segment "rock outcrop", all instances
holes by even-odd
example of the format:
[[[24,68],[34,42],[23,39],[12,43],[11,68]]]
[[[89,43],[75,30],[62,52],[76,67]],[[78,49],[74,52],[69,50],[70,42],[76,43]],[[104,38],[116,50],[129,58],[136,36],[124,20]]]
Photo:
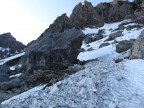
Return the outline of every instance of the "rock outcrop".
[[[92,5],[90,2],[84,1],[84,4],[80,3],[74,7],[73,11],[70,17],[70,21],[77,26],[81,28],[86,27],[98,27],[103,26],[104,22],[109,23],[120,21],[124,19],[125,19],[126,16],[129,15],[133,14],[135,10],[135,6],[131,3],[127,1],[119,1],[115,4],[111,3],[101,3],[94,7]]]
[[[129,55],[130,60],[131,59],[144,59],[144,30],[143,30],[140,35],[134,43],[134,45],[133,45]]]
[[[79,50],[82,44],[82,40],[84,36],[84,35],[80,30],[74,29],[65,30],[65,31],[61,33],[43,33],[43,36],[40,38],[39,38],[27,48],[26,47],[25,54],[25,55],[23,59],[23,63],[26,65],[27,69],[51,69],[49,70],[63,69],[68,68],[66,67],[70,64],[76,63],[77,61],[77,57],[79,53],[78,50],[78,48]]]
[[[24,50],[25,46],[26,45],[24,45],[20,42],[15,39],[11,34],[12,33],[3,33],[5,34],[1,34],[0,37],[0,46],[1,48],[0,53],[0,57],[3,58],[5,56],[9,56],[11,54],[16,54],[14,53],[19,52],[23,50]]]
[[[70,17],[71,22],[75,24],[76,25],[81,28],[86,27],[100,26],[104,26],[102,25],[104,24],[103,17],[98,14],[95,9],[90,2],[84,1],[84,4],[80,3],[74,7],[76,8],[73,9],[73,11]]]
[[[70,22],[70,20],[67,16],[66,14],[63,14],[57,18],[56,19],[53,24],[50,25],[48,29],[45,29],[47,30],[43,33],[51,33],[64,32],[64,30],[75,28],[77,28],[74,24]]]
[[[109,23],[120,21],[124,19],[125,19],[126,16],[129,15],[133,14],[135,9],[132,3],[125,1],[119,1],[115,4],[109,3],[102,3],[98,4],[95,8],[97,12],[98,13],[104,17],[104,22]]]

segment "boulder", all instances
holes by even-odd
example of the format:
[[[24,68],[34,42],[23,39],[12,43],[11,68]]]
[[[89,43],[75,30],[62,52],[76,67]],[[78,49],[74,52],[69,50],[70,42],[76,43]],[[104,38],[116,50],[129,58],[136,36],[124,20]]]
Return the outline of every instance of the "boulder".
[[[109,35],[108,39],[104,40],[106,41],[110,41],[116,39],[118,37],[122,36],[122,34],[123,36],[122,31],[118,31],[116,32],[115,32]]]
[[[103,17],[98,14],[95,9],[90,2],[86,1],[85,0],[83,4],[81,3],[80,3],[74,7],[72,14],[70,15],[70,19],[72,23],[73,23],[79,27],[81,28],[88,27],[99,26],[103,26],[104,22]]]
[[[134,43],[131,49],[129,56],[130,59],[144,59],[144,30],[143,30],[140,35]]]
[[[18,87],[20,86],[21,80],[17,78],[13,79],[12,80],[0,83],[0,89],[3,90],[8,90],[13,88]]]
[[[120,41],[116,46],[116,52],[121,53],[126,51],[130,49],[132,46],[134,42],[134,40],[122,40],[124,41]]]
[[[86,44],[90,43],[94,41],[95,41],[95,37],[94,39],[95,34],[89,34],[85,35],[85,36],[83,40]]]
[[[98,47],[100,48],[110,45],[109,43],[103,43]]]
[[[9,79],[9,75],[5,73],[0,73],[0,83],[3,82],[11,80]]]
[[[9,73],[10,69],[10,67],[6,65],[0,65],[0,73]]]
[[[30,70],[37,69],[51,69],[49,70],[63,69],[67,68],[69,65],[78,62],[77,57],[79,53],[78,49],[79,50],[82,44],[82,40],[84,36],[84,35],[82,32],[82,31],[75,29],[74,29],[65,30],[65,31],[61,33],[42,33],[44,34],[43,37],[39,38],[27,48],[26,48],[24,57],[22,58],[22,62],[26,68],[26,69]]]

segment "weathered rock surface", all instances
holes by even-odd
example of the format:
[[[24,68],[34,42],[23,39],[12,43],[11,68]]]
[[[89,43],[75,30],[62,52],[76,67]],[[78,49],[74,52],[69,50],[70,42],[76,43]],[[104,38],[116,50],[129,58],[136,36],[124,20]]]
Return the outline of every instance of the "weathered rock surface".
[[[9,79],[9,75],[5,73],[0,73],[0,83],[3,82],[11,80]]]
[[[46,69],[65,69],[70,64],[76,63],[77,61],[77,57],[79,53],[78,50],[78,48],[79,50],[82,44],[82,40],[84,36],[84,35],[80,30],[74,29],[65,30],[65,31],[61,33],[53,33],[51,34],[47,33],[43,33],[43,37],[40,38],[35,42],[28,47],[25,51],[25,55],[23,59],[23,63],[26,65],[27,69],[39,69],[37,68]]]
[[[129,57],[131,59],[144,59],[144,30],[143,30],[140,35],[134,43],[130,52]]]
[[[84,1],[84,4],[80,3],[74,7],[76,8],[73,9],[73,11],[70,17],[71,22],[75,24],[76,25],[81,28],[86,27],[101,26],[105,23],[104,22],[103,17],[98,14],[95,9],[90,2]]]
[[[135,40],[122,40],[124,41],[120,41],[116,46],[116,52],[121,53],[126,51],[129,50],[132,46]]]
[[[118,31],[116,32],[115,32],[109,35],[108,39],[104,40],[106,41],[110,41],[116,39],[118,37],[122,36],[122,34],[123,36],[122,31]]]
[[[104,22],[109,23],[123,20],[124,18],[125,20],[125,16],[132,14],[133,14],[135,9],[132,3],[123,1],[119,1],[121,2],[117,2],[117,4],[107,3],[101,3],[99,4],[95,7],[96,11],[100,14],[98,15],[102,15],[104,19]]]
[[[110,43],[103,43],[98,47],[100,48],[110,45]]]
[[[8,73],[10,71],[10,67],[6,65],[0,65],[0,73]]]
[[[15,52],[19,52],[23,50],[24,50],[25,46],[26,45],[24,45],[20,42],[15,39],[11,34],[12,33],[3,33],[5,34],[1,34],[0,37],[0,47],[5,48],[5,50],[4,48],[2,52],[2,50],[0,51],[1,59],[4,55],[9,54],[14,54]]]
[[[44,33],[51,33],[64,32],[64,30],[75,28],[77,28],[74,24],[70,22],[70,20],[67,16],[66,14],[63,14],[57,18],[56,19],[53,24],[50,25],[48,29],[46,29],[46,31]],[[46,34],[42,34],[44,35]]]

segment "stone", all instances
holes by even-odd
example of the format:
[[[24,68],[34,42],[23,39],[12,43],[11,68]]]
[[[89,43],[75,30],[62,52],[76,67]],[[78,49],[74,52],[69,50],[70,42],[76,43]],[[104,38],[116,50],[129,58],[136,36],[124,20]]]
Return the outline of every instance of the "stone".
[[[134,43],[131,49],[129,56],[130,59],[144,59],[144,30],[143,30],[140,35]]]
[[[118,37],[122,36],[122,34],[123,36],[122,31],[118,31],[116,32],[115,32],[109,35],[108,39],[104,40],[106,41],[110,41],[116,39]]]
[[[142,25],[128,25],[126,28],[126,30],[131,31],[129,30],[136,29],[140,29],[144,26]]]
[[[43,35],[47,35],[44,33],[54,33],[63,32],[68,29],[78,28],[74,25],[74,24],[70,22],[70,20],[67,16],[66,14],[63,14],[57,18],[56,19],[54,22],[54,23],[51,24],[48,29],[47,28],[42,36],[41,34],[41,38]]]
[[[107,43],[103,43],[98,47],[101,48],[102,48],[111,44]]]
[[[12,80],[0,83],[0,89],[3,90],[8,90],[13,88],[18,87],[20,86],[21,80],[17,78],[13,79]]]
[[[0,73],[0,83],[3,82],[11,80],[9,79],[9,75],[5,73]]]
[[[81,3],[80,3],[74,7],[72,14],[70,15],[70,19],[72,23],[73,23],[79,27],[82,28],[86,27],[90,27],[97,26],[97,27],[102,26],[104,25],[104,21],[102,16],[100,16],[90,2],[86,1],[85,0],[83,4]]]
[[[134,42],[134,40],[122,40],[124,41],[120,41],[116,46],[116,52],[121,53],[126,51],[130,49],[131,49],[132,46]]]
[[[0,65],[0,73],[9,73],[10,69],[10,67],[6,65]]]
[[[84,35],[82,32],[82,31],[75,29],[74,29],[65,30],[65,31],[61,33],[54,33],[48,34],[50,33],[44,33],[43,37],[37,39],[35,42],[25,49],[25,54],[23,58],[22,57],[22,62],[26,68],[26,70],[46,69],[53,70],[61,69],[65,69],[71,64],[77,63],[78,62],[77,57],[79,53],[78,49],[79,50],[82,44],[82,40],[84,36]]]
[[[86,35],[85,36],[83,40],[86,44],[90,43],[96,40],[94,38],[95,34],[88,34]]]

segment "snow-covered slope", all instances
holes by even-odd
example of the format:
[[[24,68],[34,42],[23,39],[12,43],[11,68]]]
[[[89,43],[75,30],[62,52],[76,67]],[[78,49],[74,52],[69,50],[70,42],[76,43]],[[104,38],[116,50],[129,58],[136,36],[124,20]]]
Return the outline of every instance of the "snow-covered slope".
[[[39,86],[32,89],[26,92],[12,98],[6,101],[2,102],[1,108],[25,108],[23,107],[30,108],[144,108],[144,84],[143,86],[144,78],[144,60],[128,60],[126,59],[122,62],[116,63],[112,60],[121,55],[121,54],[116,53],[115,48],[116,44],[112,42],[114,41],[109,41],[110,45],[105,47],[99,48],[99,45],[103,43],[107,38],[106,36],[105,38],[89,44],[83,44],[82,46],[86,51],[79,54],[78,59],[81,60],[88,60],[95,59],[95,61],[86,64],[84,69],[72,75],[68,78],[64,80],[60,81],[53,85],[49,87],[45,87],[45,85]],[[119,41],[123,40],[136,39],[139,35],[143,28],[139,29],[132,29],[130,32],[124,29],[122,37],[115,38]],[[83,33],[96,33],[100,29],[105,29],[105,36],[110,34],[114,31],[109,31],[109,29],[116,29],[120,23],[107,24],[106,23],[104,27],[95,29],[86,29]],[[88,47],[94,49],[91,51],[87,51]],[[127,26],[129,25],[124,25]]]

